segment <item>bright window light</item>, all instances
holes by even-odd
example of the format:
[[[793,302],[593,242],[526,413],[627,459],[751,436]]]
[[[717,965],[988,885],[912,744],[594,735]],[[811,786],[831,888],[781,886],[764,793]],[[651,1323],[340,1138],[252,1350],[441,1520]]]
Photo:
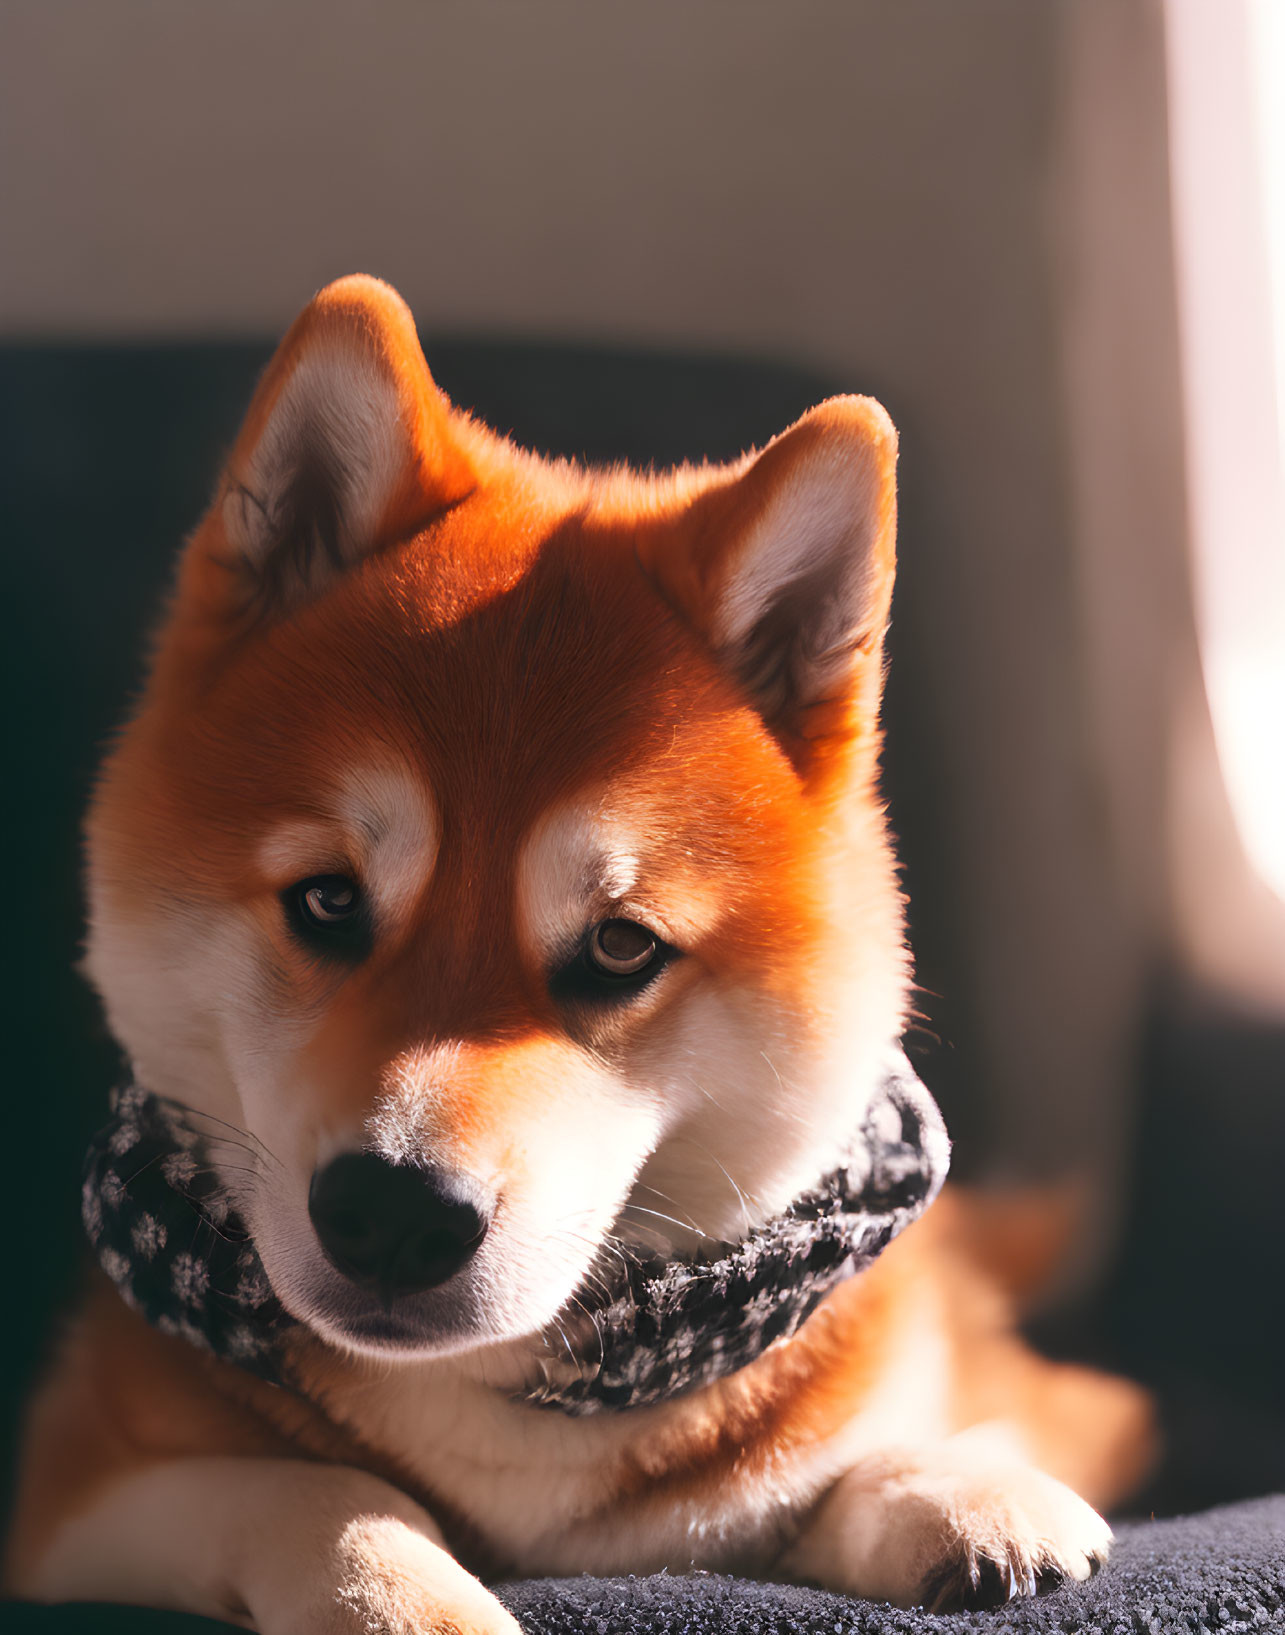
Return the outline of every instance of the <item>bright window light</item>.
[[[1231,792],[1248,852],[1278,894],[1285,898],[1285,504],[1277,504],[1274,571],[1269,571],[1264,588],[1270,602],[1262,633],[1241,673],[1235,677],[1226,717],[1224,760]],[[1253,82],[1252,111],[1259,143],[1259,176],[1267,241],[1278,458],[1276,484],[1278,496],[1285,494],[1285,0],[1251,0],[1248,31]]]
[[[1273,316],[1278,415],[1282,466],[1285,470],[1285,415],[1279,411],[1285,403],[1285,0],[1254,0],[1250,16],[1250,47],[1255,86],[1254,113],[1261,140],[1261,179],[1264,198]]]
[[[1167,0],[1175,231],[1188,431],[1188,459],[1198,618],[1207,692],[1225,782],[1246,852],[1257,872],[1285,899],[1285,412],[1285,0]]]

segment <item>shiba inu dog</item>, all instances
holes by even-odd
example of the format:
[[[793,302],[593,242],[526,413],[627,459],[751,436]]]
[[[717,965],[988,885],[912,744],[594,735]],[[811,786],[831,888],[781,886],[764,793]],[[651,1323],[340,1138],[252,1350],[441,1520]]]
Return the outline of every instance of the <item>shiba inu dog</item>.
[[[211,509],[189,544],[144,698],[106,762],[88,824],[89,969],[140,1089],[115,1126],[86,1214],[97,1242],[107,1208],[122,1232],[33,1405],[6,1575],[12,1592],[44,1599],[111,1599],[199,1611],[263,1631],[494,1632],[517,1628],[482,1580],[505,1575],[715,1568],[805,1580],[910,1606],[980,1603],[1090,1574],[1111,1540],[1100,1514],[1138,1476],[1149,1438],[1146,1401],[1124,1382],[1044,1362],[1023,1347],[950,1193],[876,1258],[874,1253],[935,1189],[884,1179],[869,1215],[879,1140],[904,1168],[937,1138],[906,1090],[883,1137],[875,1114],[906,1017],[909,977],[895,864],[876,787],[883,649],[894,571],[896,433],[873,400],[834,398],[739,463],[649,476],[541,461],[454,409],[432,382],[409,311],[386,285],[356,276],[322,290],[292,328],[263,378]],[[683,1306],[684,1331],[627,1321],[614,1398],[605,1394],[601,1288],[643,1256],[671,1298],[668,1267],[723,1268],[719,1310]],[[224,1330],[208,1263],[180,1239],[202,1174],[205,1223],[237,1223],[236,1323]],[[139,1151],[147,1107],[174,1148],[131,1171],[140,1188],[162,1175],[187,1216],[127,1207],[119,1165]],[[142,1309],[138,1268],[163,1266],[160,1309]],[[270,1347],[239,1315],[271,1313]]]

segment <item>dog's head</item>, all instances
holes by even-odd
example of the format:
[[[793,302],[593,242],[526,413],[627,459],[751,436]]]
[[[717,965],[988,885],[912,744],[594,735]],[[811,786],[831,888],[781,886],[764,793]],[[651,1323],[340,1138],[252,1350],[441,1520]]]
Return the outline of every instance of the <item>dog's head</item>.
[[[89,823],[90,972],[143,1085],[199,1109],[277,1294],[311,1328],[352,1349],[426,1355],[533,1333],[556,1316],[615,1237],[737,1236],[749,1219],[777,1210],[832,1162],[866,1106],[885,1046],[900,1032],[906,987],[899,893],[874,781],[882,650],[893,572],[895,432],[870,399],[833,399],[742,462],[651,477],[551,465],[519,451],[450,407],[429,376],[408,310],[385,285],[354,277],[324,290],[299,318],[264,377],[212,508],[189,546],[143,704],[106,765]]]

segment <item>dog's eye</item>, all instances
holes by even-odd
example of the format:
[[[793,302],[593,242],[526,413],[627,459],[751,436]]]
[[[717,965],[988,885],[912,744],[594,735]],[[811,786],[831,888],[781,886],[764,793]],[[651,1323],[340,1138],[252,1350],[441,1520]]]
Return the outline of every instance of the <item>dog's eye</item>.
[[[605,1002],[627,1001],[647,987],[679,953],[639,921],[610,919],[594,926],[571,959],[549,978],[549,992],[563,1006],[599,1006]]]
[[[349,877],[337,873],[310,877],[297,883],[282,894],[282,900],[291,929],[311,949],[357,958],[364,952],[368,937],[367,917],[360,887]]]
[[[624,978],[636,977],[645,972],[659,957],[659,947],[656,937],[648,928],[636,922],[620,918],[603,921],[590,932],[587,948],[588,960],[598,972],[609,977]]]
[[[551,977],[550,993],[562,1005],[591,1007],[630,1000],[657,978],[679,951],[667,944],[646,926],[626,918],[611,918],[593,927],[572,959]]]
[[[320,928],[327,928],[348,921],[357,911],[359,897],[358,888],[351,880],[339,875],[317,877],[301,883],[297,888],[300,909],[304,917]]]

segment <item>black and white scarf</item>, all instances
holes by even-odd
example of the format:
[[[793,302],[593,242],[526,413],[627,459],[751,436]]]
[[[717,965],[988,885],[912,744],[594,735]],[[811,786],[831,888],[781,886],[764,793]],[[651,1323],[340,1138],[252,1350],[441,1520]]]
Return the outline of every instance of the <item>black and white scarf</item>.
[[[889,1065],[842,1163],[777,1216],[758,1225],[737,1242],[709,1245],[681,1255],[633,1250],[599,1269],[550,1334],[541,1383],[521,1394],[523,1400],[576,1415],[653,1404],[727,1376],[752,1362],[773,1342],[791,1337],[835,1285],[865,1268],[936,1196],[948,1167],[949,1142],[936,1104],[898,1051]],[[282,1343],[297,1323],[275,1297],[253,1244],[209,1153],[219,1136],[203,1114],[129,1084],[112,1095],[112,1115],[87,1153],[82,1193],[83,1222],[99,1261],[128,1303],[154,1325],[276,1383],[282,1383]]]

